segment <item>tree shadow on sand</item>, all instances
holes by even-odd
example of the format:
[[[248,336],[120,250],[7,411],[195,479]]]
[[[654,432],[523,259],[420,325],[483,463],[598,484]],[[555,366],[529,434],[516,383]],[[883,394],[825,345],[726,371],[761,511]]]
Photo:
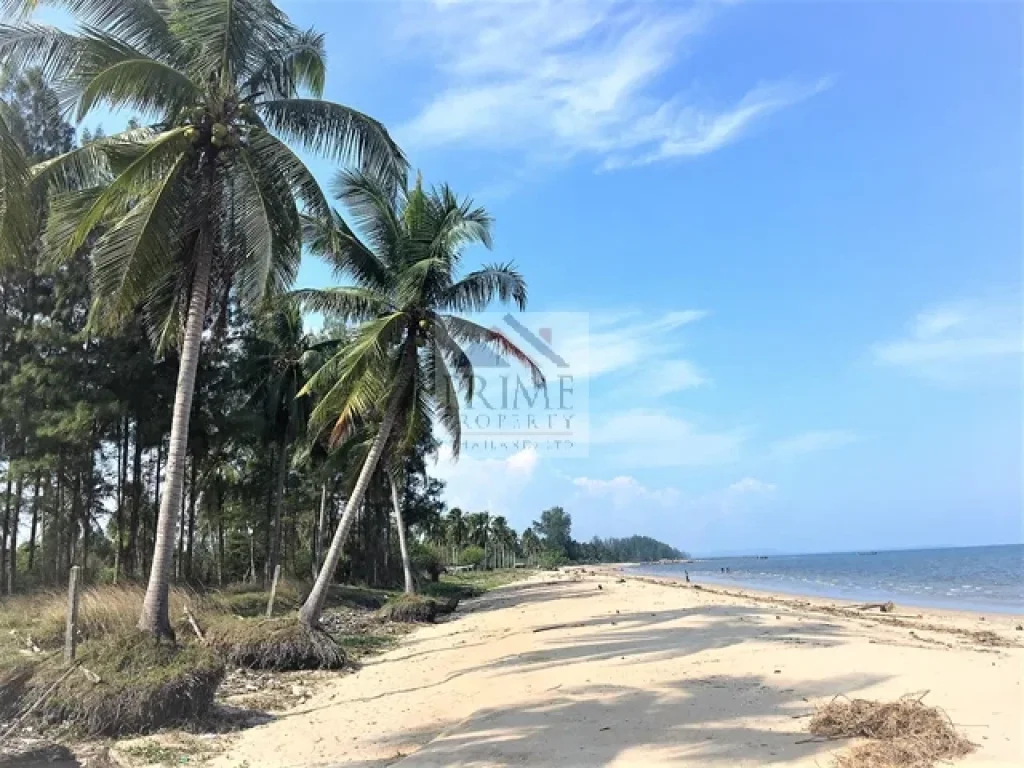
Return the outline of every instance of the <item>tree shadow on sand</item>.
[[[838,745],[806,740],[803,717],[811,712],[808,700],[841,690],[852,691],[881,682],[882,677],[867,675],[847,675],[781,689],[767,677],[720,675],[679,680],[655,690],[618,686],[592,685],[560,692],[548,700],[523,706],[484,709],[439,735],[414,754],[395,764],[405,768],[425,768],[520,765],[590,768],[616,762],[621,765],[672,764],[687,765],[756,766],[815,759],[821,752]]]

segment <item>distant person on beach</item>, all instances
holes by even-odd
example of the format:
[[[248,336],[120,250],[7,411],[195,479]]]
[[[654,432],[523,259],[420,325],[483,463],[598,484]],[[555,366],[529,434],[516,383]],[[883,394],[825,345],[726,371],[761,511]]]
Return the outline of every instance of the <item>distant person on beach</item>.
[[[690,579],[689,574],[687,570],[684,570],[685,578],[686,583],[690,583]]]

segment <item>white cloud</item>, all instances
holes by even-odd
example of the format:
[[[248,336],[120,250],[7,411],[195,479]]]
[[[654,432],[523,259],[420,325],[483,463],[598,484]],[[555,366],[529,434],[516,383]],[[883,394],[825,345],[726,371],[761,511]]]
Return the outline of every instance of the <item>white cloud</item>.
[[[493,514],[511,514],[515,509],[518,496],[531,482],[539,463],[539,456],[534,449],[528,448],[503,459],[481,459],[463,453],[457,461],[452,460],[450,446],[443,445],[431,474],[446,482],[445,500],[450,507],[459,507],[473,511],[488,510]]]
[[[589,329],[559,340],[557,346],[560,353],[573,363],[573,374],[594,378],[625,373],[630,373],[630,393],[660,395],[708,383],[706,375],[691,361],[674,357],[680,343],[679,329],[703,319],[708,313],[702,310],[676,310],[652,318],[639,313],[605,312],[591,313]],[[586,360],[586,371],[580,371],[578,360]]]
[[[561,159],[579,152],[604,157],[606,169],[713,152],[736,139],[755,121],[829,87],[826,80],[810,85],[781,82],[759,85],[725,108],[678,94],[666,99],[655,94],[655,84],[685,55],[689,40],[704,29],[719,4],[698,1],[690,4],[638,4],[601,0],[534,0],[530,2],[416,3],[406,20],[404,41],[432,56],[442,81],[440,91],[397,134],[412,147],[455,143],[524,151],[530,155]]]
[[[752,494],[760,495],[773,493],[776,489],[775,484],[767,483],[752,477],[746,477],[729,486],[726,490],[726,494],[734,497]]]
[[[616,509],[651,504],[662,507],[671,507],[679,502],[681,495],[676,488],[650,489],[637,481],[634,477],[623,475],[607,480],[584,477],[573,478],[571,482],[590,497],[608,497]]]
[[[604,452],[622,466],[664,467],[705,466],[729,463],[736,460],[746,437],[743,430],[705,431],[663,409],[635,408],[602,416],[592,415],[590,439],[591,446]]]
[[[645,377],[647,392],[655,396],[660,396],[687,389],[699,387],[709,383],[709,379],[690,361],[683,359],[675,359],[657,363],[649,368]]]
[[[859,438],[854,432],[846,430],[817,430],[806,432],[787,438],[776,441],[769,446],[768,454],[770,458],[782,460],[791,460],[805,455],[836,448],[855,442]]]
[[[1007,371],[1019,376],[1019,359],[1023,351],[1020,299],[1009,301],[964,301],[928,308],[917,314],[902,337],[875,345],[871,351],[876,364],[898,368],[936,383],[957,384],[985,380]]]

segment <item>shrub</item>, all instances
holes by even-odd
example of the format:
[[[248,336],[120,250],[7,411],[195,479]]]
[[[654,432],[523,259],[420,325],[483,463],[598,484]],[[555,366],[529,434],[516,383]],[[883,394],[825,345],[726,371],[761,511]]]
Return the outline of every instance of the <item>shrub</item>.
[[[483,548],[475,546],[466,547],[461,553],[458,562],[467,565],[471,565],[479,567],[485,559],[485,552]]]
[[[426,574],[430,581],[436,583],[444,569],[441,556],[437,549],[431,546],[416,543],[413,546],[410,558],[412,567],[417,573]]]
[[[548,570],[553,570],[570,562],[564,553],[556,550],[547,549],[542,551],[538,554],[537,561],[538,568]]]

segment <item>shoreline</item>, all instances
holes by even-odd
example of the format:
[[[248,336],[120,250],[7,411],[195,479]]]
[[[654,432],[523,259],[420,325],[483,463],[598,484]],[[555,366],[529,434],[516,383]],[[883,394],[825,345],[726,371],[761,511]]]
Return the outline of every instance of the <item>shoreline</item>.
[[[1019,623],[1024,620],[1024,609],[1014,612],[996,609],[985,610],[927,605],[904,601],[890,595],[884,600],[863,600],[847,597],[835,597],[739,584],[728,584],[716,580],[698,581],[691,575],[690,586],[696,585],[713,593],[766,600],[805,602],[809,605],[836,605],[848,608],[856,608],[865,604],[890,601],[894,603],[898,613],[930,614],[936,617],[991,620],[995,623]],[[686,586],[685,578],[672,575],[654,575],[633,570],[637,563],[598,566],[594,568],[611,568],[624,577],[656,580]]]
[[[862,597],[826,594],[824,589],[818,593],[801,591],[797,585],[791,590],[785,586],[765,585],[720,579],[697,573],[691,575],[692,582],[719,588],[729,588],[767,594],[809,599],[838,601],[860,604],[867,602],[882,602],[891,601],[897,604],[922,610],[961,613],[976,615],[1001,615],[1019,618],[1024,616],[1024,606],[1002,605],[984,605],[976,604],[970,607],[955,607],[945,601],[927,601],[925,597],[919,601],[912,595],[878,592]],[[631,572],[635,575],[676,580],[685,583],[684,577],[666,574],[640,573],[635,569],[642,568],[656,568],[659,564],[653,563],[615,564],[625,572]],[[669,564],[678,567],[684,567],[683,564]]]
[[[1007,623],[964,614],[861,612],[847,604],[727,591],[626,574],[606,565],[539,573],[466,602],[449,622],[419,627],[391,651],[367,661],[360,670],[329,680],[309,701],[261,725],[221,738],[222,754],[211,761],[212,768],[234,768],[246,762],[266,768],[386,768],[496,768],[513,764],[573,768],[645,766],[818,768],[855,742],[824,742],[807,738],[808,715],[838,695],[884,701],[927,690],[926,703],[943,708],[978,749],[955,766],[1013,766],[1023,764],[1024,736],[1019,727],[1023,706],[1024,635]]]

